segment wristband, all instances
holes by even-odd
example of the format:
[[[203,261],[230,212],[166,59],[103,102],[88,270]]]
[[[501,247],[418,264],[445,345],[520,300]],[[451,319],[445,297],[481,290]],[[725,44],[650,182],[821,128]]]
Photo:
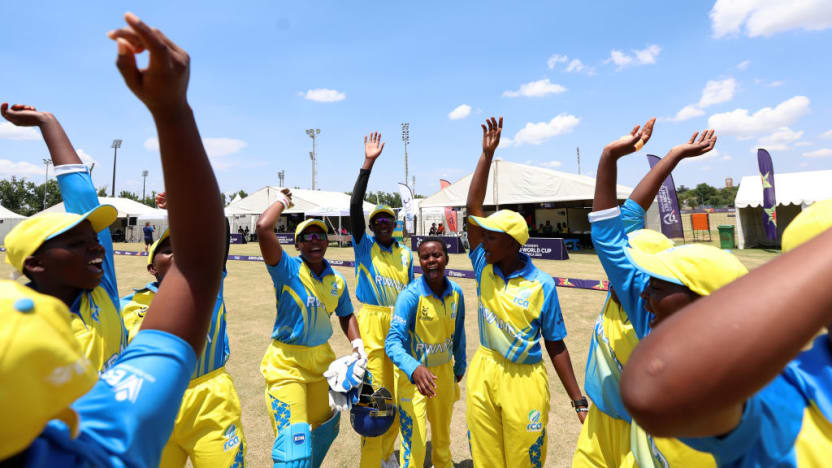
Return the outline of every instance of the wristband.
[[[588,408],[588,402],[586,398],[584,397],[579,398],[581,399],[573,400],[571,402],[571,406],[577,410],[582,407],[584,409]]]
[[[644,144],[645,144],[643,139],[639,139],[635,144],[635,150],[638,151],[643,148]]]
[[[277,201],[281,203],[284,207],[284,209],[289,209],[291,202],[284,194],[280,193],[279,195],[280,197]]]
[[[586,407],[575,407],[576,413],[588,413],[589,409]]]

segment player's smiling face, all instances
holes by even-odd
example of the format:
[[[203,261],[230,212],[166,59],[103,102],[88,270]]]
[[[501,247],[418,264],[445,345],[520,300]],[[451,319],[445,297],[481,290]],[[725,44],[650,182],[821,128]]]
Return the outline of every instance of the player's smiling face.
[[[655,328],[662,321],[700,297],[691,291],[686,287],[656,278],[651,278],[646,288],[642,291],[641,296],[645,301],[645,309],[653,314],[654,316],[650,323],[651,328]]]
[[[444,252],[443,247],[439,242],[433,241],[421,243],[418,249],[418,253],[421,267],[428,282],[439,281],[443,279],[448,259]]]
[[[377,241],[384,245],[388,245],[392,242],[393,238],[392,236],[395,222],[390,216],[384,213],[375,216],[370,222],[370,228],[376,238]]]
[[[99,243],[97,235],[89,221],[85,220],[75,227],[53,239],[46,241],[33,256],[36,262],[27,262],[26,267],[38,285],[42,282],[57,286],[67,286],[80,289],[92,289],[98,286],[103,275],[103,262],[105,250]]]
[[[516,249],[514,249],[516,242],[512,237],[507,234],[483,229],[482,240],[483,248],[485,252],[485,258],[487,263],[492,264],[499,263],[507,257],[516,255]]]
[[[322,263],[328,246],[328,241],[325,232],[318,226],[313,225],[307,228],[298,235],[298,239],[296,243],[296,247],[300,251],[303,258],[308,264],[317,264]]]

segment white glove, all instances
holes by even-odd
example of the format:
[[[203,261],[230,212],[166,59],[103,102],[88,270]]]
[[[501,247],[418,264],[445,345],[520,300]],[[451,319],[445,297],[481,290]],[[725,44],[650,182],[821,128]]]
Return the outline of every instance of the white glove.
[[[345,393],[337,392],[330,389],[329,392],[329,406],[334,410],[339,411],[343,411],[351,409],[351,401]]]
[[[331,363],[328,369],[322,374],[327,380],[332,391],[345,393],[352,389],[361,385],[366,369],[367,360],[360,358],[353,354],[336,359]]]
[[[279,192],[277,196],[277,201],[281,203],[284,207],[284,210],[287,210],[293,206],[293,203],[291,199],[291,193],[289,193]]]
[[[351,344],[354,350],[358,350],[358,357],[365,360],[368,360],[368,356],[364,347],[363,342],[361,338],[356,338],[358,339],[352,340]]]

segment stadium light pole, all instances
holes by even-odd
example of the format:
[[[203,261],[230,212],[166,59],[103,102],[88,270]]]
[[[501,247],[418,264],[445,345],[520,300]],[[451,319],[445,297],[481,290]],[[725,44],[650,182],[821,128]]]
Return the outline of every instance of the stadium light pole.
[[[117,154],[117,150],[121,147],[122,143],[122,139],[114,139],[111,146],[114,150],[114,155],[113,172],[112,181],[111,196],[115,198],[115,186],[116,172]]]
[[[43,158],[43,162],[45,165],[45,180],[44,184],[43,203],[42,202],[43,208],[41,209],[45,210],[46,208],[46,196],[48,185],[48,171],[49,167],[52,163],[51,159]]]
[[[285,177],[285,170],[282,170],[277,173],[279,180],[279,184],[282,189],[284,187]]]
[[[142,171],[143,183],[142,202],[144,202],[146,195],[146,179],[149,173],[147,169]]]
[[[409,123],[406,122],[401,124],[402,130],[402,140],[404,144],[404,161],[405,175],[404,182],[407,186],[408,178],[408,163],[407,146],[409,142]]]
[[[309,153],[312,164],[312,190],[316,190],[316,138],[320,133],[320,129],[307,129],[306,134],[312,139],[313,145],[313,150]]]

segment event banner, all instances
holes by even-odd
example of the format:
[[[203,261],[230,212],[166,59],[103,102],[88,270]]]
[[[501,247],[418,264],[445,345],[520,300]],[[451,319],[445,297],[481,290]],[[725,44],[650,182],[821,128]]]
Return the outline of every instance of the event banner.
[[[520,251],[532,258],[536,258],[552,260],[568,260],[569,256],[564,242],[562,238],[529,238],[525,245],[521,247]]]
[[[398,183],[402,205],[402,211],[404,212],[404,216],[407,232],[411,235],[415,233],[415,219],[416,209],[411,190],[406,184]]]
[[[684,238],[682,222],[680,212],[675,185],[671,174],[663,181],[656,198],[658,204],[661,222],[661,230],[664,235],[669,238]],[[660,158],[648,153],[647,157],[651,170],[660,160]]]
[[[763,209],[762,218],[764,229],[769,240],[776,241],[777,237],[776,203],[775,190],[774,172],[772,160],[770,154],[765,149],[759,148],[757,156],[758,158],[758,165],[762,183],[763,195]]]
[[[456,213],[453,209],[449,207],[445,207],[444,209],[446,224],[446,232],[457,232],[457,218]],[[440,179],[440,189],[443,189],[451,185],[451,183],[444,179]]]

